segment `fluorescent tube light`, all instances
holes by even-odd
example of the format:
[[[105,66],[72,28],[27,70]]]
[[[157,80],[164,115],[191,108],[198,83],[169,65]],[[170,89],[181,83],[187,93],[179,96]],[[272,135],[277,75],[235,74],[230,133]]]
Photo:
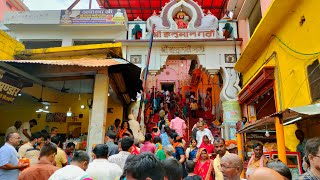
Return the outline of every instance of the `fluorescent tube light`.
[[[283,126],[285,126],[300,120],[302,119],[302,117],[298,117],[296,118],[295,118],[287,122],[283,123]]]

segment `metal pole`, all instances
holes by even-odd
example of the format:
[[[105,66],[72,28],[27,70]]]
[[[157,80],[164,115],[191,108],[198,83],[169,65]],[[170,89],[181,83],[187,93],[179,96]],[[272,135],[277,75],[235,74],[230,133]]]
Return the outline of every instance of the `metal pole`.
[[[280,118],[276,116],[275,119],[276,136],[277,142],[278,156],[281,161],[285,164],[287,164],[286,149],[285,145],[284,128]]]
[[[152,48],[153,42],[154,33],[155,29],[155,25],[153,25],[152,28],[151,35],[150,39],[149,48],[147,59],[145,70],[143,84],[143,91],[141,91],[141,98],[139,108],[138,115],[137,119],[139,123],[141,119],[142,107],[145,97],[146,93],[145,93],[147,90],[147,77],[149,69],[150,60]]]
[[[89,0],[89,9],[91,9],[92,5],[92,0]]]

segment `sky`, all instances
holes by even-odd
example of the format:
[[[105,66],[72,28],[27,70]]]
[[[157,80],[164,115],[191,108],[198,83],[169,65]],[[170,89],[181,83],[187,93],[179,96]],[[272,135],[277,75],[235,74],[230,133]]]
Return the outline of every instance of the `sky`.
[[[27,7],[31,10],[59,10],[66,9],[76,0],[23,0],[23,1]],[[89,0],[80,0],[80,2],[72,9],[88,9],[89,7]],[[92,9],[100,9],[98,4],[96,0],[92,0]]]

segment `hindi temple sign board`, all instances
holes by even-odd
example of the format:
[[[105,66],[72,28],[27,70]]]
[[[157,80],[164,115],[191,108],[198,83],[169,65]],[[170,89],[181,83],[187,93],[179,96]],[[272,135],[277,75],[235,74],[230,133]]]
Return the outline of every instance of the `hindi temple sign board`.
[[[118,24],[123,25],[127,20],[126,14],[124,9],[88,9],[84,10],[61,10],[61,14],[60,21],[61,24],[70,25],[78,25],[99,24],[120,25]]]

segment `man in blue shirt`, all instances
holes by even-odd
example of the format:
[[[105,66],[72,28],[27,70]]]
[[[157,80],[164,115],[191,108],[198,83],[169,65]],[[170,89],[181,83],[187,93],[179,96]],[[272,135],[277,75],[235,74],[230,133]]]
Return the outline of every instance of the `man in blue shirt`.
[[[28,166],[28,164],[19,164],[19,156],[15,148],[16,147],[18,146],[21,140],[20,135],[17,133],[9,133],[6,138],[6,142],[0,149],[0,179],[7,180],[17,180],[19,175],[19,170]]]

